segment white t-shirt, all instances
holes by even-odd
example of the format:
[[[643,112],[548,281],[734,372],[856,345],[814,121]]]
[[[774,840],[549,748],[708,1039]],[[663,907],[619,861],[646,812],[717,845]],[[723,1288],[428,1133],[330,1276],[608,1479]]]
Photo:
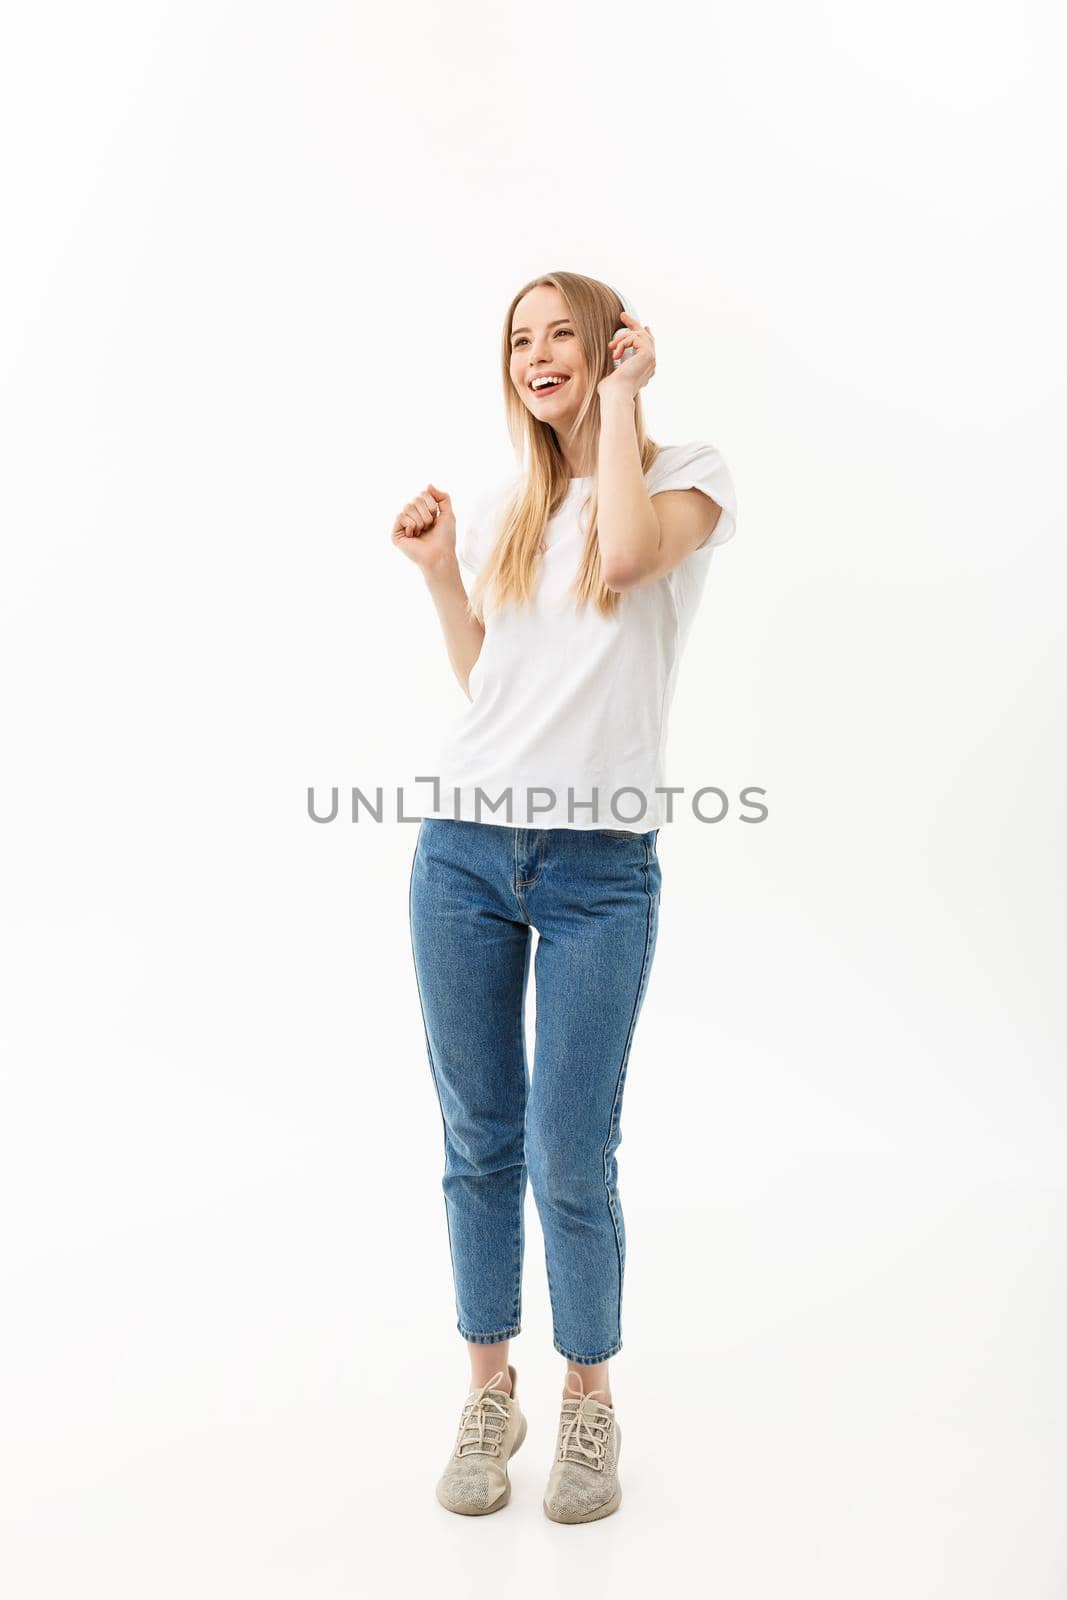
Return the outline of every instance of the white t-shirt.
[[[621,592],[616,615],[605,618],[592,603],[578,609],[568,590],[576,576],[585,537],[578,520],[593,479],[572,478],[565,500],[548,523],[536,593],[528,606],[510,602],[497,613],[490,590],[485,599],[485,639],[468,681],[472,698],[447,732],[432,773],[440,778],[439,804],[434,806],[433,785],[419,783],[417,813],[524,828],[611,828],[643,833],[666,822],[665,753],[668,718],[683,647],[701,596],[714,549],[735,535],[736,502],[731,477],[716,448],[696,442],[664,447],[644,478],[649,494],[696,486],[723,508],[711,537],[658,581]],[[457,532],[457,558],[473,579],[491,551],[514,476],[483,494]],[[687,803],[685,795],[674,796],[675,811]]]

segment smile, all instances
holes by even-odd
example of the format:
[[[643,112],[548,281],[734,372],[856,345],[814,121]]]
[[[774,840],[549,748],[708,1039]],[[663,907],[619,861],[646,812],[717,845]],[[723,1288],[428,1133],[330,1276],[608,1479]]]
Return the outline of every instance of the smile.
[[[566,378],[558,379],[543,384],[537,388],[532,387],[532,384],[528,386],[533,394],[538,396],[546,394],[552,393],[563,387],[570,379]]]

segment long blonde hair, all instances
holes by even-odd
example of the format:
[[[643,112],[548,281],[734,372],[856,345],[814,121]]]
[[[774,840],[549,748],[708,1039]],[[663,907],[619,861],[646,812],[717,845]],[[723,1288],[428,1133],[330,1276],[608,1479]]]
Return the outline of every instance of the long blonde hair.
[[[512,320],[518,301],[536,286],[553,286],[561,292],[584,354],[588,373],[588,389],[576,420],[573,439],[581,459],[586,452],[596,460],[600,428],[600,402],[596,384],[614,370],[609,344],[625,308],[617,292],[597,279],[563,270],[541,275],[523,285],[514,295],[503,321],[502,370],[507,428],[518,461],[527,465],[507,502],[493,547],[470,592],[470,611],[484,622],[484,598],[491,586],[495,607],[510,601],[527,604],[534,594],[546,522],[558,509],[570,487],[569,470],[552,427],[532,415],[516,393],[510,372]],[[594,468],[584,548],[572,592],[579,607],[593,601],[604,616],[613,615],[623,596],[603,584],[597,532],[598,483]],[[647,472],[661,448],[645,433],[639,392],[635,400],[635,425],[643,472]]]

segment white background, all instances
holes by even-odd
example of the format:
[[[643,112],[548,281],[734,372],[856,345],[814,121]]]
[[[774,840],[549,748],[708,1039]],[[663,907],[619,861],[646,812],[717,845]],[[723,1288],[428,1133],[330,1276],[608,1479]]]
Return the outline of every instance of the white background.
[[[582,6],[140,3],[11,7],[2,45],[3,703],[3,1312],[0,1578],[7,1599],[600,1593],[937,1600],[1054,1600],[1067,1587],[1065,1403],[1062,718],[1065,416],[1062,60],[1047,4]],[[738,537],[716,554],[675,702],[669,768],[674,783],[766,788],[769,820],[664,828],[661,938],[627,1079],[620,1175],[628,1242],[623,1349],[611,1369],[623,1439],[621,1512],[580,1530],[550,1524],[541,1511],[564,1365],[552,1349],[541,1236],[530,1197],[523,1335],[511,1345],[530,1425],[505,1512],[482,1520],[449,1516],[434,1500],[469,1376],[455,1321],[441,1185],[441,1135],[406,930],[412,824],[311,824],[305,790],[411,783],[462,703],[419,575],[388,540],[396,509],[432,479],[462,507],[510,461],[497,368],[502,316],[517,285],[556,266],[617,282],[657,335],[658,371],[642,397],[654,439],[717,443],[738,484]]]

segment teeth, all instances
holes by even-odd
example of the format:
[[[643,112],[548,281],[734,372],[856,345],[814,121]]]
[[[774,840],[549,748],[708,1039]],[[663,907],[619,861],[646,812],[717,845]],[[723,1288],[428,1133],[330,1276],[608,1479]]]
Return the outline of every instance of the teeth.
[[[531,386],[534,390],[549,386],[557,386],[568,380],[561,378],[556,378],[536,379],[532,381]]]

